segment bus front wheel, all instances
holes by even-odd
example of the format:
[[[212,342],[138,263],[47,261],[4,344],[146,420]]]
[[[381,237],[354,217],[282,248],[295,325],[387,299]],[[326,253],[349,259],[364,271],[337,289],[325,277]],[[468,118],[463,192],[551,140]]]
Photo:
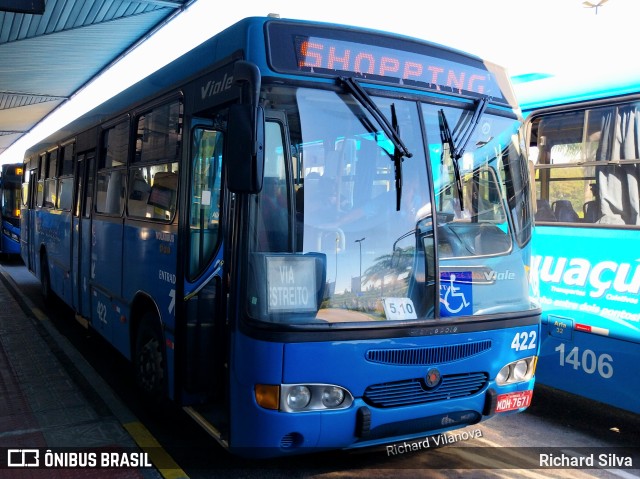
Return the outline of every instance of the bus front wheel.
[[[137,385],[142,392],[156,403],[160,403],[165,394],[166,374],[166,363],[163,348],[162,336],[160,330],[158,317],[151,313],[146,313],[141,320],[136,339],[135,360],[135,374]]]

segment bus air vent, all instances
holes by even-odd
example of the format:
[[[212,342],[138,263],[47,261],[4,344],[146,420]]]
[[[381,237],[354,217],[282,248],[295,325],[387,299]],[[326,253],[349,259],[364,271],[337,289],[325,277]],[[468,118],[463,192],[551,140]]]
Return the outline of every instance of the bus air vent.
[[[465,359],[491,349],[491,340],[480,341],[444,346],[407,349],[391,349],[369,350],[366,354],[366,359],[371,362],[395,365],[431,365],[445,363],[453,361]]]
[[[302,435],[296,432],[291,433],[287,434],[281,438],[280,447],[284,449],[299,447],[305,441]]]

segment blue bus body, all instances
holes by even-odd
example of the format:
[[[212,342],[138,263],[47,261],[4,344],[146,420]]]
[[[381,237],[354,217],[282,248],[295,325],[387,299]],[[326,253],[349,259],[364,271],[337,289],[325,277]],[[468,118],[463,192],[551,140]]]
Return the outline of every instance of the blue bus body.
[[[0,179],[0,217],[2,225],[2,231],[0,247],[0,253],[14,256],[20,254],[20,210],[21,206],[20,199],[22,184],[22,164],[6,164],[1,166]]]
[[[537,379],[539,383],[634,412],[640,412],[640,385],[637,380],[637,360],[640,354],[640,269],[636,249],[640,220],[635,213],[638,208],[639,155],[635,139],[637,128],[634,118],[639,105],[638,85],[626,85],[620,88],[581,93],[561,101],[541,100],[532,103],[546,107],[534,110],[523,104],[528,119],[526,124],[530,155],[535,163],[537,200],[536,225],[534,236],[533,269],[538,279],[542,314],[542,337]]]
[[[427,436],[479,422],[491,416],[522,411],[531,401],[539,338],[539,308],[531,296],[529,279],[532,215],[526,162],[520,152],[520,118],[504,71],[477,58],[424,42],[388,34],[329,25],[253,17],[231,27],[32,148],[26,155],[23,260],[40,279],[44,295],[55,294],[74,308],[78,316],[133,362],[139,387],[151,397],[168,395],[232,452],[249,456],[272,456],[341,448],[356,448]]]

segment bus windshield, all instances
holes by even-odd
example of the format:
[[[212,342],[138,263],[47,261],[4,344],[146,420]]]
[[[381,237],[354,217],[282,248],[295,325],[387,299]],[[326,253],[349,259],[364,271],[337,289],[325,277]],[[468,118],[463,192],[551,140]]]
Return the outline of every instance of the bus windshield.
[[[2,217],[6,219],[12,218],[16,220],[19,216],[20,201],[21,183],[18,181],[2,181],[2,202],[1,207]]]
[[[475,316],[482,314],[529,309],[529,294],[520,281],[498,281],[501,275],[521,278],[526,272],[521,258],[512,254],[514,241],[522,246],[530,236],[531,220],[528,216],[526,168],[519,150],[518,121],[485,113],[472,135],[459,165],[462,178],[458,187],[448,149],[441,138],[438,120],[439,106],[377,96],[373,97],[378,109],[389,119],[394,109],[401,139],[413,156],[402,160],[401,200],[397,209],[394,152],[397,148],[368,110],[347,92],[270,87],[266,104],[286,113],[267,121],[264,184],[251,217],[252,256],[249,261],[249,315],[267,322],[306,324],[384,322],[389,323],[430,321],[451,316]],[[474,116],[474,106],[464,109],[447,108],[446,114],[454,134]],[[462,209],[456,204],[461,192],[467,200]],[[502,289],[499,296],[494,288],[498,283]],[[430,169],[434,182],[429,182]]]

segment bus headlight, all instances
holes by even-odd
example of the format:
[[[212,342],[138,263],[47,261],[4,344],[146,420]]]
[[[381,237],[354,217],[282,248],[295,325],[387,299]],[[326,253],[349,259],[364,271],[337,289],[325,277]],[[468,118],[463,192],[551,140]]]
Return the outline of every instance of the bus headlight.
[[[291,413],[301,412],[345,409],[350,407],[354,400],[352,394],[346,389],[337,385],[325,384],[313,384],[284,384],[279,386],[279,411]],[[262,391],[264,386],[256,385],[256,391]],[[257,400],[258,404],[264,407],[268,407],[263,405],[264,401]],[[275,393],[270,396],[275,398]]]
[[[509,380],[510,372],[511,372],[510,365],[506,365],[500,370],[496,377],[496,382],[498,385],[502,385],[507,384],[508,378]]]
[[[344,390],[336,386],[328,386],[323,390],[321,399],[324,406],[328,408],[335,408],[339,406],[344,401],[345,395]]]
[[[293,410],[298,411],[303,409],[309,404],[311,397],[311,392],[308,387],[300,385],[290,388],[286,396],[286,400],[287,406]]]
[[[499,372],[496,377],[496,383],[500,386],[529,381],[533,376],[535,372],[536,361],[536,357],[533,356],[512,362],[504,366]]]
[[[514,364],[512,372],[512,376],[515,381],[523,381],[526,379],[529,367],[528,363],[524,360],[519,360]]]

